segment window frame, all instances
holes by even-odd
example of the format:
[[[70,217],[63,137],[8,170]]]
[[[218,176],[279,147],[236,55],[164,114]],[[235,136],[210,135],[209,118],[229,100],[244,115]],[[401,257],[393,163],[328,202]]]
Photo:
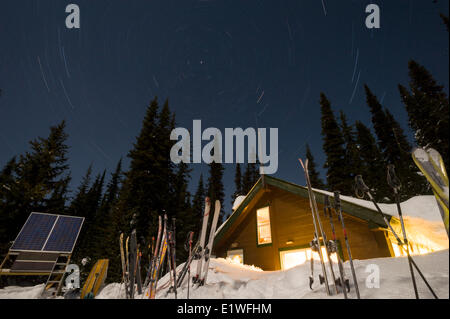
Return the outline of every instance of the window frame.
[[[271,217],[271,212],[270,205],[265,205],[267,206],[260,207],[255,210],[256,224],[256,245],[258,248],[262,247],[271,246],[273,243],[273,239]],[[258,215],[258,211],[267,207],[269,218],[270,240],[270,242],[266,243],[259,243],[260,236],[259,235]]]

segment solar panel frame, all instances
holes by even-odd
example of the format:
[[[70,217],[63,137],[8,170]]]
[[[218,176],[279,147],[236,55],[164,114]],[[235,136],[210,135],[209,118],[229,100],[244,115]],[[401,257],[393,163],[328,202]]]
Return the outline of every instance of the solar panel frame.
[[[85,218],[83,217],[72,216],[51,214],[44,213],[32,212],[29,216],[27,220],[11,246],[10,251],[17,252],[34,252],[51,253],[68,254],[72,253],[79,236],[82,227],[84,223]],[[50,230],[45,237],[45,241],[40,245],[40,249],[14,248],[18,239],[22,236],[26,236],[22,234],[30,220],[33,218],[31,217],[37,215],[46,215],[54,217],[54,221]],[[59,249],[51,250],[45,250],[49,240],[54,232],[55,228],[58,224],[58,220],[78,220],[79,224],[76,231],[73,235],[72,240],[68,240],[66,241],[71,242],[70,249],[66,249],[58,250]]]

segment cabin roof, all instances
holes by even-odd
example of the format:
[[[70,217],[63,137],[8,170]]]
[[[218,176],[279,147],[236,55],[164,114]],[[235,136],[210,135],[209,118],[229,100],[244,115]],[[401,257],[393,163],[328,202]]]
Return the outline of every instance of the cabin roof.
[[[235,222],[241,214],[245,211],[245,207],[247,207],[256,196],[256,195],[262,191],[267,184],[277,188],[281,189],[304,198],[309,198],[307,187],[302,186],[267,175],[262,175],[258,180],[241,203],[236,209],[220,227],[216,232],[214,242],[215,245],[224,237],[228,230]],[[357,204],[341,198],[341,203],[342,211],[350,215],[368,222],[370,228],[375,228],[379,227],[388,228],[383,219],[377,211]],[[324,199],[326,194],[322,191],[313,189],[317,203],[324,204]],[[386,214],[386,217],[389,221],[392,216]],[[330,199],[334,198],[334,195],[329,195]]]

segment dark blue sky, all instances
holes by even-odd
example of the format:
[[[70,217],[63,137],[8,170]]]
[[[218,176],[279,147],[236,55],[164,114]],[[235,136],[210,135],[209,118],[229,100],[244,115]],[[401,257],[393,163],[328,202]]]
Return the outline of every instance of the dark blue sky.
[[[439,16],[440,11],[448,15],[448,1],[417,0],[403,1],[332,1],[328,0],[288,1],[227,1],[153,0],[114,1],[8,0],[2,2],[0,12],[0,85],[4,92],[0,100],[0,168],[10,158],[27,150],[29,139],[47,135],[49,126],[66,119],[68,127],[73,190],[91,162],[96,172],[106,169],[111,173],[120,157],[124,157],[126,169],[129,163],[126,156],[140,129],[146,107],[155,95],[162,101],[169,97],[171,109],[176,112],[178,126],[191,128],[193,119],[201,119],[203,127],[279,127],[279,170],[275,176],[297,183],[305,182],[296,158],[305,154],[304,144],[309,143],[319,165],[324,163],[320,123],[319,92],[324,91],[330,100],[335,111],[343,109],[351,122],[359,119],[370,126],[369,112],[365,102],[363,84],[367,83],[401,123],[409,135],[406,114],[399,97],[397,83],[408,83],[407,60],[414,59],[429,69],[437,80],[448,89],[448,33]],[[365,26],[365,7],[372,2],[381,7],[381,30],[368,30]],[[70,3],[79,4],[81,11],[81,30],[70,30],[65,27],[65,7]],[[225,182],[228,197],[225,203],[228,209],[233,188],[234,165],[226,165]],[[199,173],[207,171],[204,164],[193,165],[192,188],[197,184]]]

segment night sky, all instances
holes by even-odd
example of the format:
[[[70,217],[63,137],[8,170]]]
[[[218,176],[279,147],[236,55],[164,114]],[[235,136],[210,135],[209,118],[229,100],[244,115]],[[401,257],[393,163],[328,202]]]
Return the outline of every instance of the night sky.
[[[407,63],[413,58],[426,67],[448,92],[449,76],[448,33],[438,13],[448,14],[450,2],[426,0],[408,1],[341,1],[321,0],[269,1],[145,0],[121,1],[3,0],[0,5],[0,87],[4,93],[0,100],[0,168],[13,156],[29,149],[28,141],[40,136],[48,136],[49,127],[66,119],[72,180],[71,189],[75,190],[91,162],[96,173],[106,169],[111,172],[120,158],[124,157],[124,169],[128,168],[129,161],[126,155],[140,130],[145,110],[154,95],[162,102],[168,98],[172,110],[176,112],[177,126],[191,128],[193,119],[201,119],[203,128],[211,126],[222,130],[226,127],[279,127],[279,170],[274,176],[303,185],[303,174],[296,158],[305,156],[305,142],[310,144],[317,163],[321,168],[324,162],[320,122],[319,92],[324,91],[330,100],[335,111],[344,110],[352,124],[356,119],[371,125],[363,87],[366,83],[398,120],[412,140],[404,108],[400,101],[397,84],[408,84]],[[381,7],[381,28],[368,30],[365,25],[365,7],[372,2]],[[81,29],[67,29],[65,7],[71,3],[79,5],[81,12]],[[234,165],[227,164],[224,179],[227,195],[225,206],[229,209],[233,187]],[[194,192],[201,171],[207,178],[207,165],[197,163],[193,167],[191,187]]]

